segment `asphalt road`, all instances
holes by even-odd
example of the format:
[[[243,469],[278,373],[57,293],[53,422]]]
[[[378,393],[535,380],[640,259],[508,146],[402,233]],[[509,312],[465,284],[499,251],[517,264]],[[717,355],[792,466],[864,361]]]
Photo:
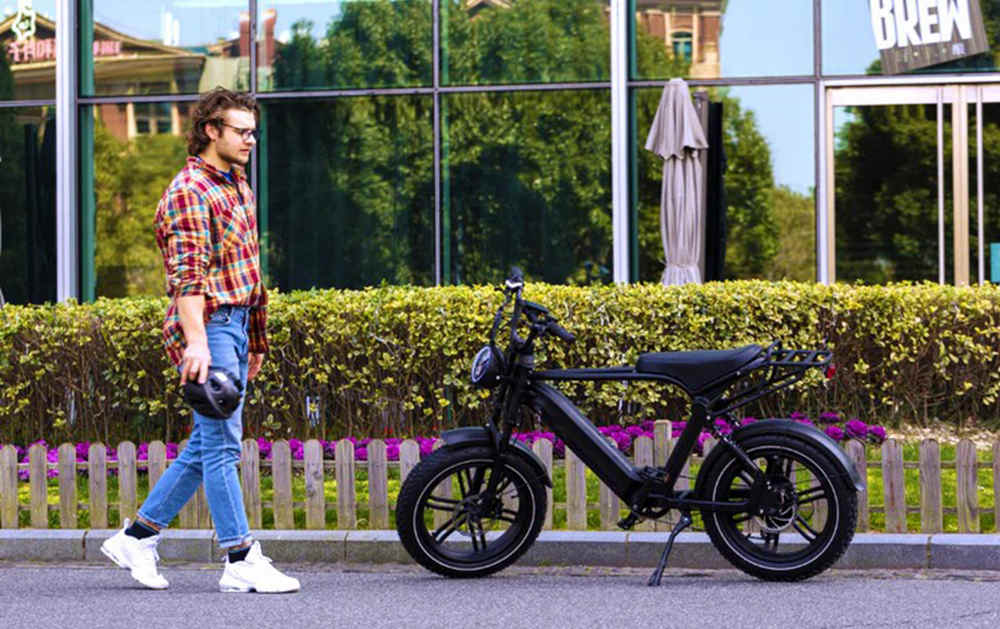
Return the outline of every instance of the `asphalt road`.
[[[442,579],[410,566],[295,565],[282,567],[302,581],[303,591],[289,595],[221,594],[215,588],[222,569],[217,565],[165,565],[162,571],[172,583],[169,591],[140,590],[122,569],[82,564],[60,566],[0,563],[0,627],[114,628],[205,627],[458,627],[546,628],[583,627],[991,627],[1000,626],[1000,573],[934,572],[830,572],[800,584],[768,584],[732,571],[668,571],[660,588],[646,587],[646,570],[593,568],[512,568],[492,578],[460,581]]]

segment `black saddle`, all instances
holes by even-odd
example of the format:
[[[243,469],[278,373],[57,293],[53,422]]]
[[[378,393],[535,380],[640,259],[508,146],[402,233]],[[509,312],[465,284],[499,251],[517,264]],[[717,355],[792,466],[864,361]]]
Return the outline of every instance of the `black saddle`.
[[[675,380],[690,392],[696,393],[728,375],[753,362],[762,355],[762,347],[754,344],[737,349],[727,350],[705,350],[645,353],[640,355],[635,367],[636,372],[658,374],[668,376]]]

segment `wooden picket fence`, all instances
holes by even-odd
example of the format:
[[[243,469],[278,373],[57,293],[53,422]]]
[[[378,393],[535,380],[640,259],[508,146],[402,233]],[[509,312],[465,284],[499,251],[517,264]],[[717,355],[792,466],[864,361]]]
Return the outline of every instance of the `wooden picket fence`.
[[[293,460],[287,440],[273,442],[270,460],[261,460],[256,440],[245,440],[239,466],[244,500],[250,526],[261,529],[265,509],[271,510],[275,529],[295,529],[294,511],[303,509],[305,529],[323,529],[328,527],[324,479],[336,478],[336,528],[358,529],[357,469],[367,469],[367,493],[368,529],[386,529],[390,527],[389,468],[397,467],[403,481],[420,459],[419,445],[411,439],[401,443],[399,461],[387,461],[385,444],[379,440],[369,441],[367,461],[355,461],[354,445],[345,439],[337,443],[334,460],[324,460],[321,444],[315,440],[305,442],[303,460]],[[0,449],[0,528],[18,528],[20,512],[29,512],[30,528],[49,528],[49,512],[58,512],[59,528],[78,528],[78,511],[88,511],[90,528],[108,528],[108,469],[117,469],[119,517],[133,518],[137,508],[138,470],[146,470],[151,488],[168,467],[165,444],[156,441],[149,444],[147,461],[137,461],[135,444],[123,441],[117,448],[117,461],[107,461],[105,445],[91,444],[86,462],[77,462],[75,447],[67,443],[58,448],[59,462],[48,463],[44,446],[31,446],[28,463],[18,463],[12,445]],[[872,513],[884,513],[885,533],[907,533],[907,513],[920,513],[920,533],[942,532],[944,514],[956,514],[959,532],[980,533],[980,512],[993,509],[996,523],[1000,523],[1000,501],[993,499],[994,505],[979,505],[978,470],[992,468],[992,487],[1000,487],[1000,441],[992,445],[992,462],[978,462],[974,444],[966,439],[957,444],[955,461],[941,461],[939,443],[926,439],[919,446],[919,462],[904,461],[902,445],[891,438],[881,445],[881,460],[867,460],[864,444],[854,441],[847,442],[845,450],[864,479],[871,468],[881,469],[882,496],[871,496],[867,490],[861,493],[858,531],[869,531]],[[554,505],[550,488],[545,528],[552,528],[555,509],[566,513],[566,529],[586,530],[588,511],[597,512],[601,530],[614,530],[623,512],[619,499],[601,482],[598,503],[587,503],[587,472],[583,463],[568,449],[563,460],[553,460],[553,443],[543,438],[531,446],[551,474],[556,464],[565,468],[566,501]],[[663,465],[675,444],[669,421],[656,421],[653,438],[639,437],[633,441],[633,461],[638,465]],[[180,528],[212,528],[204,489],[200,489],[179,514]],[[956,507],[944,507],[942,496],[942,469],[956,469]],[[920,493],[918,505],[906,504],[904,476],[906,469],[918,469]],[[58,504],[48,504],[46,471],[58,469]],[[30,469],[28,505],[18,499],[18,469]],[[88,471],[88,501],[77,500],[77,471]],[[294,473],[304,475],[305,501],[293,501],[292,481]],[[262,501],[261,470],[268,470],[272,478],[273,500]],[[671,524],[669,516],[665,521],[640,523],[638,530],[667,530]],[[702,458],[694,454],[687,463],[685,474],[699,465]],[[680,478],[678,489],[689,488],[689,478]],[[710,439],[705,445],[706,453],[714,445]]]

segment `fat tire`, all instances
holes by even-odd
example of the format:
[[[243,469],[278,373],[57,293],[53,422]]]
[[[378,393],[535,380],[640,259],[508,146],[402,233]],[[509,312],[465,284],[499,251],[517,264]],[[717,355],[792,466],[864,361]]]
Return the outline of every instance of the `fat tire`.
[[[473,578],[486,576],[500,571],[512,564],[533,544],[542,527],[546,513],[547,495],[545,484],[531,464],[517,450],[510,450],[503,455],[503,461],[508,473],[515,472],[523,479],[526,490],[525,496],[518,495],[518,500],[531,500],[530,511],[533,515],[529,521],[519,522],[521,529],[520,533],[507,542],[502,550],[478,567],[473,564],[468,564],[457,567],[455,562],[421,544],[418,538],[420,534],[415,528],[414,522],[421,498],[425,492],[432,490],[431,484],[437,484],[442,473],[462,463],[479,459],[494,460],[495,454],[491,448],[479,446],[453,448],[441,448],[426,457],[410,472],[399,493],[396,510],[396,523],[400,541],[408,553],[417,563],[431,571],[449,578]],[[422,514],[417,514],[423,526]]]
[[[716,514],[705,510],[701,512],[706,531],[717,550],[733,565],[748,574],[767,581],[793,582],[808,579],[830,568],[846,551],[853,538],[857,522],[858,500],[855,488],[838,463],[820,449],[799,438],[788,435],[770,433],[751,437],[740,441],[739,445],[753,458],[753,451],[765,447],[779,447],[791,450],[812,460],[830,480],[839,513],[828,512],[827,519],[836,516],[836,525],[825,548],[801,566],[786,568],[772,562],[772,566],[762,557],[748,557],[746,549],[734,550],[736,543],[731,544],[726,540],[731,534],[728,530],[721,528]],[[706,459],[707,471],[700,483],[699,493],[704,499],[713,500],[717,481],[728,465],[733,464],[736,456],[720,444]]]

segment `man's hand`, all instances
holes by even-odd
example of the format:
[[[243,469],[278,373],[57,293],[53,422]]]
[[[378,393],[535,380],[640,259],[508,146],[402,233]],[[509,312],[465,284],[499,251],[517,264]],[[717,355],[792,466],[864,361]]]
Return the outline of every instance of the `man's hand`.
[[[253,380],[260,370],[261,369],[265,354],[261,353],[249,353],[248,360],[248,380]]]
[[[189,379],[193,381],[196,380],[200,383],[206,382],[209,368],[211,361],[211,355],[206,341],[187,344],[183,353],[181,365],[181,385],[184,385]]]

